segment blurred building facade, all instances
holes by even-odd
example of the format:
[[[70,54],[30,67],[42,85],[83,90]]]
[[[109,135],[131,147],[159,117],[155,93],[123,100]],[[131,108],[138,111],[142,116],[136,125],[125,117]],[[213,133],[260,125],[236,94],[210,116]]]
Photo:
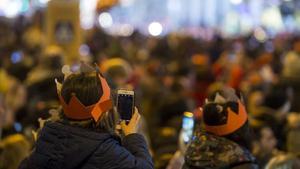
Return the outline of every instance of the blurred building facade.
[[[148,33],[149,25],[153,22],[157,22],[161,24],[162,28],[162,35],[173,31],[184,30],[194,33],[200,33],[195,29],[200,27],[204,28],[215,29],[222,28],[223,33],[228,35],[243,34],[248,32],[254,28],[259,26],[263,27],[273,34],[283,31],[294,31],[300,29],[300,13],[298,9],[300,8],[300,0],[294,0],[221,0],[167,0],[163,1],[157,0],[119,0],[118,2],[115,0],[111,2],[114,6],[111,8],[106,8],[104,12],[108,12],[111,16],[111,25],[107,26],[112,33],[118,32],[117,27],[124,26],[128,29],[137,29],[146,34]],[[9,18],[13,18],[20,14],[31,15],[35,10],[47,7],[48,0],[0,0],[0,16],[4,16]],[[97,13],[97,4],[109,3],[110,0],[80,0],[81,24],[84,29],[90,29],[95,25],[99,24],[99,10]]]

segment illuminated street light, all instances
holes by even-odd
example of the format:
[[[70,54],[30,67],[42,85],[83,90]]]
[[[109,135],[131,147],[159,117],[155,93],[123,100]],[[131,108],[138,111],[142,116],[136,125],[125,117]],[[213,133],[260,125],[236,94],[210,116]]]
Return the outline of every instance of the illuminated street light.
[[[100,26],[104,28],[108,28],[112,26],[113,22],[113,20],[110,14],[106,12],[104,12],[100,14],[98,19]]]
[[[162,33],[163,29],[162,25],[160,23],[156,22],[153,22],[149,24],[148,29],[149,33],[153,36],[158,36]]]

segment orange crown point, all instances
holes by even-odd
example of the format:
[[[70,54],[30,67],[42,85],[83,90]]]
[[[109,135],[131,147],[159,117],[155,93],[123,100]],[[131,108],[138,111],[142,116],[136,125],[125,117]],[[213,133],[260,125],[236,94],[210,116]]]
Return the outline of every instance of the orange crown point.
[[[227,122],[226,124],[222,125],[214,126],[210,126],[205,124],[205,128],[206,130],[219,136],[222,136],[230,134],[242,127],[246,122],[248,117],[245,107],[241,102],[242,101],[238,100],[238,112],[236,113],[229,108],[227,108],[228,115]]]
[[[61,103],[65,114],[68,118],[76,120],[82,120],[92,118],[96,121],[98,121],[102,114],[112,108],[112,102],[110,98],[110,87],[109,87],[107,82],[104,78],[99,75],[98,76],[99,78],[101,83],[103,94],[100,98],[98,102],[92,105],[86,106],[83,104],[81,102],[76,96],[75,92],[70,95],[72,95],[70,100],[68,104],[66,103],[61,94],[59,90],[58,93],[59,99]]]

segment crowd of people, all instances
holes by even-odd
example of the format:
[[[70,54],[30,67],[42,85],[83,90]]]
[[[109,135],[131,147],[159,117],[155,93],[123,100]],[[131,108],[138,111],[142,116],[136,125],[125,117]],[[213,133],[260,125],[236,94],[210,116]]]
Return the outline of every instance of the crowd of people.
[[[300,36],[296,33],[281,33],[261,41],[253,33],[232,37],[224,37],[221,33],[215,32],[212,38],[196,38],[187,34],[170,33],[162,37],[151,37],[135,32],[130,37],[118,37],[107,34],[100,28],[96,26],[91,30],[85,32],[85,37],[78,53],[80,60],[92,65],[96,63],[111,88],[112,101],[115,101],[116,90],[120,88],[128,88],[135,91],[135,104],[141,116],[136,131],[123,125],[122,145],[118,144],[118,139],[96,134],[98,129],[110,130],[99,123],[92,125],[90,121],[81,123],[61,119],[61,112],[65,112],[58,97],[57,87],[54,79],[61,81],[65,78],[61,68],[65,65],[63,58],[68,55],[60,46],[46,45],[43,30],[43,12],[37,12],[31,19],[21,16],[13,20],[0,18],[0,134],[1,138],[0,149],[0,169],[16,169],[22,161],[22,168],[62,167],[72,168],[80,166],[84,168],[97,168],[97,166],[116,167],[120,165],[130,168],[166,168],[171,169],[182,168],[232,168],[236,167],[277,169],[282,168],[300,168],[300,105],[297,101],[300,95]],[[195,123],[193,135],[188,143],[182,142],[182,120],[184,112],[192,112]],[[89,133],[80,138],[75,125],[88,127]],[[68,133],[74,140],[57,144],[57,140],[64,139]],[[51,150],[53,145],[59,145],[58,149],[67,151],[64,155]],[[69,66],[74,70],[81,66],[79,62]],[[82,96],[79,100],[83,103],[88,97]],[[124,154],[117,160],[115,153]],[[87,106],[95,103],[95,99],[91,102],[87,101]],[[77,79],[84,86],[90,86]],[[78,163],[67,164],[70,160]],[[98,147],[97,141],[104,145]],[[111,138],[109,143],[104,141]],[[231,119],[235,117],[238,122]]]

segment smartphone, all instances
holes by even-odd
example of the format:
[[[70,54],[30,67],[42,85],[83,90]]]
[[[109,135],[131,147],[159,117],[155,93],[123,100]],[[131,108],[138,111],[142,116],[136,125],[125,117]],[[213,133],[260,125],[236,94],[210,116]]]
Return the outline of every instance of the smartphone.
[[[121,120],[125,120],[125,121],[129,122],[131,118],[134,111],[134,91],[130,90],[127,90],[121,89],[117,91],[117,110],[120,115],[121,119]]]
[[[187,143],[191,140],[193,134],[194,128],[194,116],[192,112],[184,112],[183,116],[182,125],[182,134],[183,140],[186,144]]]

